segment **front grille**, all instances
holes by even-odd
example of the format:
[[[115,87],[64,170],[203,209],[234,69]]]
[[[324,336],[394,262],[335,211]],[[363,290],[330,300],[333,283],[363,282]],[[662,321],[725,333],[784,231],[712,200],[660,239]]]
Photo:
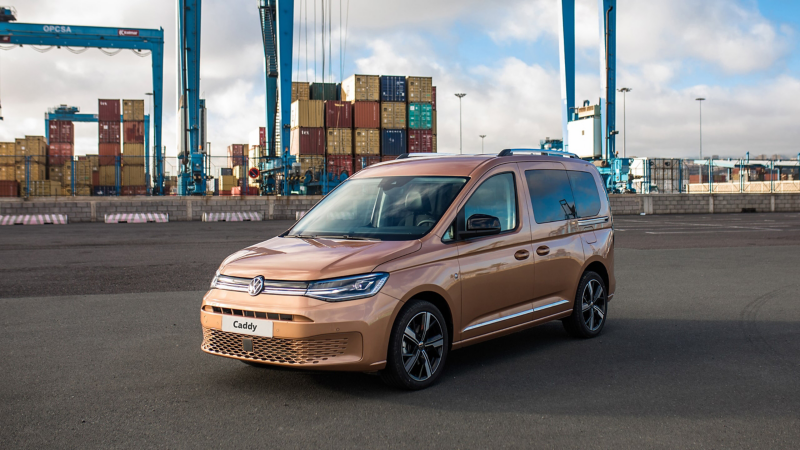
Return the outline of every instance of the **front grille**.
[[[253,311],[213,306],[211,310],[215,313],[263,319],[286,321],[294,321],[296,317],[291,314],[283,314],[267,312]],[[311,320],[301,316],[297,316],[298,321],[309,321]],[[206,308],[210,308],[207,305]]]
[[[257,361],[303,365],[308,364],[317,364],[344,355],[347,349],[348,337],[321,339],[292,339],[270,338],[226,332],[217,329],[203,328],[204,337],[202,349],[209,352],[221,355],[237,357]],[[244,351],[242,338],[252,339],[253,352]]]

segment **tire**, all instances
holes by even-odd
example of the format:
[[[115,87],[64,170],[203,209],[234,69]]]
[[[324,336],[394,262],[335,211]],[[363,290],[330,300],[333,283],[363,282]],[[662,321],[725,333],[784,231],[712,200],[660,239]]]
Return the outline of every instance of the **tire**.
[[[392,328],[387,355],[387,367],[379,373],[385,383],[393,387],[410,390],[421,390],[431,385],[442,375],[449,350],[449,331],[441,311],[430,302],[419,300],[411,300],[400,312]]]
[[[596,272],[588,271],[583,274],[577,290],[572,314],[561,321],[569,334],[577,338],[593,338],[600,334],[606,323],[608,302],[607,289],[603,280]],[[600,293],[596,292],[599,287]]]

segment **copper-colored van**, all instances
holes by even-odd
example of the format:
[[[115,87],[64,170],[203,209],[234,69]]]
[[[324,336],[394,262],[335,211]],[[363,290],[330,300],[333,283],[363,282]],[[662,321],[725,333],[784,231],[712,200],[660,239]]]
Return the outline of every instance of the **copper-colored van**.
[[[284,234],[236,252],[222,263],[201,306],[204,352],[237,359],[249,364],[332,370],[379,372],[388,384],[409,389],[424,389],[442,375],[449,351],[558,319],[573,336],[588,338],[598,335],[606,323],[608,302],[616,289],[613,267],[614,234],[611,213],[601,176],[593,165],[570,155],[533,150],[505,150],[497,155],[446,156],[442,155],[408,155],[363,169],[336,188]]]

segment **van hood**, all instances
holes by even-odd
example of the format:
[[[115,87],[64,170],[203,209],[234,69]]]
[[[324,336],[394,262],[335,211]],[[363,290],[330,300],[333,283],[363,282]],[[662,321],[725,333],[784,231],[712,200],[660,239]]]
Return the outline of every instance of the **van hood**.
[[[367,241],[326,239],[322,238],[310,239],[276,237],[237,252],[227,258],[220,267],[220,273],[228,276],[250,278],[260,275],[269,280],[308,281],[356,275],[371,272],[377,266],[386,262],[418,251],[421,247],[420,240],[406,241]]]

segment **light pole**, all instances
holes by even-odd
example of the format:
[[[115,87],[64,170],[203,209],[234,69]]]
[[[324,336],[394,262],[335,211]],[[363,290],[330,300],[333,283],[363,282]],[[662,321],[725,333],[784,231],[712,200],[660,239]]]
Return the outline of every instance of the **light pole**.
[[[698,101],[699,109],[699,149],[700,159],[703,160],[702,151],[702,101],[707,99],[700,97],[695,99]],[[703,183],[702,176],[702,172],[703,170],[701,165],[699,168],[699,183]]]
[[[466,96],[466,93],[455,93],[455,94],[459,99],[459,131],[460,139],[459,154],[461,154],[463,150],[462,143],[463,142],[462,135],[462,116],[461,101],[464,96]]]
[[[479,135],[480,138],[481,136],[482,141],[482,145],[481,152],[483,155],[484,151],[484,138],[486,137],[485,133],[484,135]]]
[[[626,117],[626,93],[632,91],[631,88],[624,87],[617,90],[623,93],[623,153],[622,157],[625,158],[626,156],[626,138],[627,134]]]

